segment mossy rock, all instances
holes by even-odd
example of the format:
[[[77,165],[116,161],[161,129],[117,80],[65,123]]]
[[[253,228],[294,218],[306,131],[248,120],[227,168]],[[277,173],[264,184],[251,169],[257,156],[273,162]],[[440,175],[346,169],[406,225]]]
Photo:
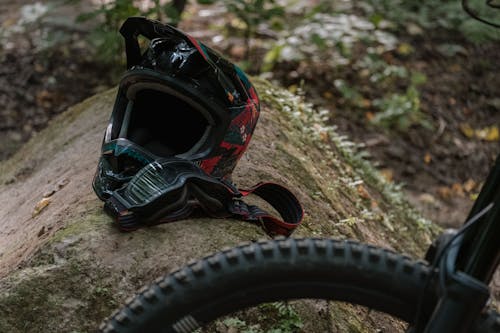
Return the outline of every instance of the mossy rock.
[[[0,164],[0,224],[2,236],[0,240],[0,332],[93,332],[101,320],[142,285],[175,268],[223,247],[267,237],[263,230],[251,224],[229,219],[196,218],[146,228],[130,233],[119,232],[108,216],[103,213],[102,204],[92,192],[91,183],[98,159],[102,134],[111,110],[116,91],[112,89],[91,98],[55,118],[47,128],[39,133],[10,159]],[[235,170],[234,181],[243,188],[264,180],[281,183],[294,191],[302,202],[306,213],[304,221],[293,236],[352,238],[391,248],[420,257],[437,229],[413,212],[395,185],[388,183],[353,149],[353,145],[322,122],[321,115],[299,97],[260,79],[254,79],[263,104],[261,118],[248,151]],[[327,320],[336,322],[339,331],[373,331],[375,323],[364,321],[359,309],[348,306],[334,306],[328,311]],[[316,318],[315,306],[307,303],[298,307],[300,316]],[[35,213],[35,207],[47,193],[51,194],[46,207]],[[308,331],[315,330],[314,323],[306,326]],[[399,327],[395,321],[390,326]]]

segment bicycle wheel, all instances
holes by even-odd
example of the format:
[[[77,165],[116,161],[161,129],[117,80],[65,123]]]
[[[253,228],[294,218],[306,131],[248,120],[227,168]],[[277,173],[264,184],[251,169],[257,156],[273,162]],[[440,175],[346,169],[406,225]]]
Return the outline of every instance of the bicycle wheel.
[[[220,317],[253,305],[281,300],[308,298],[342,301],[362,305],[394,316],[411,323],[415,316],[419,298],[425,290],[424,286],[430,271],[425,264],[388,250],[356,242],[325,239],[281,239],[248,244],[225,250],[204,258],[159,279],[141,290],[139,294],[129,300],[124,308],[116,312],[100,326],[101,332],[168,332],[183,333],[190,332]],[[481,317],[474,332],[500,332],[500,317],[495,312]],[[426,299],[432,301],[435,296],[430,294]]]

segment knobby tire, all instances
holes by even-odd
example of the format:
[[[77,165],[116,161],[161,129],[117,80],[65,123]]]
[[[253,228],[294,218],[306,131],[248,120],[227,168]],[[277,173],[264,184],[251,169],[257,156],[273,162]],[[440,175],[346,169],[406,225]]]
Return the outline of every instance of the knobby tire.
[[[100,330],[107,333],[167,332],[182,333],[192,332],[201,326],[230,313],[262,303],[292,299],[308,298],[341,301],[362,305],[397,317],[411,324],[415,318],[420,297],[425,293],[425,302],[434,302],[433,288],[424,288],[431,270],[425,262],[412,260],[408,257],[389,250],[356,242],[327,239],[292,239],[288,238],[247,244],[213,254],[158,279],[152,284],[142,289],[136,296],[129,299],[124,307],[116,312],[101,325]],[[500,333],[500,316],[495,312],[485,312],[476,322],[472,332]]]

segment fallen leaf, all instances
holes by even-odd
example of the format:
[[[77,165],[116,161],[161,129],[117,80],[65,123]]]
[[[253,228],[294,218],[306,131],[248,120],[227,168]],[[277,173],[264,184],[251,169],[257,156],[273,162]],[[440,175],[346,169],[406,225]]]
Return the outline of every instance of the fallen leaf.
[[[392,182],[393,180],[393,176],[394,174],[392,170],[390,169],[384,169],[380,170],[381,175],[389,182]]]
[[[473,179],[468,179],[463,185],[463,189],[467,192],[469,193],[473,191],[475,188],[477,184]]]
[[[435,206],[437,203],[436,198],[432,195],[428,193],[423,193],[418,197],[419,201],[420,201],[423,203]]]
[[[461,132],[468,138],[472,138],[475,136],[475,132],[469,124],[461,124],[460,127]]]
[[[410,44],[406,43],[401,43],[397,48],[397,49],[398,54],[405,56],[409,55],[410,54],[414,51],[414,49]]]
[[[358,105],[362,108],[367,108],[371,107],[372,104],[370,100],[368,99],[362,98],[364,99],[361,99],[358,103]]]
[[[491,126],[493,127],[488,127],[482,130],[485,131],[484,135],[483,140],[488,141],[499,141],[500,137],[500,135],[499,130],[497,126]]]
[[[50,204],[51,200],[50,198],[42,198],[36,205],[32,214],[32,217],[34,217],[38,215]]]
[[[363,185],[358,185],[357,190],[358,194],[364,199],[371,199],[371,197],[370,195],[366,189]]]
[[[426,164],[430,164],[430,163],[432,160],[432,155],[431,157],[430,153],[426,152],[424,158],[425,165]]]
[[[463,197],[465,196],[464,191],[462,185],[463,184],[458,183],[454,183],[452,186],[452,190],[454,193],[454,194],[458,196]]]
[[[374,113],[369,111],[370,112],[365,112],[365,116],[368,121],[374,120],[372,119],[376,116],[375,115]]]
[[[325,143],[330,141],[329,135],[327,131],[322,131],[319,133],[320,139],[321,141],[325,142]]]
[[[293,94],[295,94],[298,90],[298,86],[295,84],[293,84],[288,87],[288,91],[292,93]]]
[[[474,138],[486,141],[500,141],[500,132],[498,126],[494,126],[486,127],[479,129],[474,129],[468,124],[461,124],[460,127],[461,132],[468,138]]]
[[[323,97],[326,99],[331,99],[335,96],[329,91],[325,91],[324,93],[323,91]]]
[[[443,199],[449,199],[451,196],[451,190],[450,188],[445,186],[442,186],[437,189],[437,191],[438,195]]]

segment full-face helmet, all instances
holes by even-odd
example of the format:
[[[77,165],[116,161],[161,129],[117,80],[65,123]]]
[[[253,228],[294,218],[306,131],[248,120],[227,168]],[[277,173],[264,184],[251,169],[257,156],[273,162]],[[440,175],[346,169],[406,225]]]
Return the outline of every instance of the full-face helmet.
[[[111,192],[127,182],[145,165],[161,158],[179,158],[193,162],[209,175],[221,179],[229,179],[236,164],[248,146],[259,116],[260,108],[257,93],[243,71],[208,47],[174,27],[140,17],[130,17],[119,30],[125,39],[128,69],[120,83],[113,111],[104,135],[102,153],[93,185],[98,196],[102,199],[109,197]],[[149,39],[149,44],[143,53],[138,40],[139,34]]]

